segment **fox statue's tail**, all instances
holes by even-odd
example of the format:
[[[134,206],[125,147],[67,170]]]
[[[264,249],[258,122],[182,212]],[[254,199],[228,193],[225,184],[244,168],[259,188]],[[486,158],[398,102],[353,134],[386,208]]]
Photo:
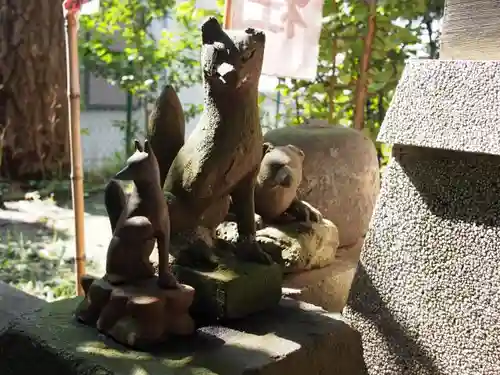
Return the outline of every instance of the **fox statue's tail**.
[[[148,138],[158,162],[160,173],[160,183],[163,188],[165,180],[170,167],[174,159],[184,143],[185,129],[185,119],[181,103],[176,93],[172,87],[167,85],[156,100],[154,109],[149,119],[148,134]],[[105,204],[113,233],[114,232],[118,221],[126,205],[126,195],[118,181],[111,180],[106,187],[105,192]]]
[[[106,209],[110,222],[112,233],[114,233],[116,226],[121,215],[126,205],[126,195],[118,181],[112,179],[107,185],[104,192],[104,201]]]
[[[154,109],[150,116],[148,130],[148,138],[158,161],[160,172],[160,183],[163,188],[166,177],[174,159],[184,144],[185,130],[185,118],[181,103],[177,95],[171,85],[166,85],[163,89],[156,101]]]

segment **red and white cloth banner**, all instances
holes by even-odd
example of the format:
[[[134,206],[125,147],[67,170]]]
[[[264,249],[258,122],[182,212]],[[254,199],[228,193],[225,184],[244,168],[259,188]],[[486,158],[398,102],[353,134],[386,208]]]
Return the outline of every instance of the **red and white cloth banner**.
[[[100,7],[100,0],[65,0],[63,4],[63,8],[65,12],[77,12],[82,15],[86,15],[93,14],[98,12]]]
[[[266,33],[266,46],[262,73],[266,75],[311,80],[315,79],[317,70],[317,62],[319,54],[319,41],[322,24],[322,12],[324,0],[231,0],[231,29],[245,29],[249,27],[262,30]]]

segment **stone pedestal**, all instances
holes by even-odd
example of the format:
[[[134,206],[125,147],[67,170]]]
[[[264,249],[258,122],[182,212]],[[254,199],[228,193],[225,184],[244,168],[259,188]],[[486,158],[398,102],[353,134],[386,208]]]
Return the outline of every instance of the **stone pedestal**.
[[[284,286],[290,288],[299,289],[301,292],[293,297],[312,304],[320,306],[330,312],[341,312],[346,303],[358,262],[363,239],[354,245],[340,248],[336,251],[336,257],[332,263],[325,267],[293,274],[286,275],[284,281]]]
[[[234,319],[238,319],[254,313],[264,311],[277,305],[281,299],[282,271],[278,264],[266,265],[240,261],[230,256],[223,257],[218,267],[214,270],[207,270],[185,267],[177,265],[173,266],[173,271],[180,282],[191,286],[196,290],[190,311],[197,321],[203,322]]]
[[[355,375],[365,374],[360,348],[359,335],[340,319],[339,315],[329,314],[314,306],[285,299],[273,310],[232,323],[230,327],[210,326],[200,328],[195,336],[174,339],[150,353],[133,351],[117,344],[71,318],[71,314],[81,299],[77,298],[46,305],[40,313],[33,315],[7,330],[0,338],[0,371],[1,375],[44,374],[110,374],[190,375],[194,374],[221,375],[260,374],[265,375],[302,374]]]
[[[106,334],[123,344],[138,348],[145,348],[163,343],[171,335],[191,335],[195,329],[195,324],[189,313],[195,292],[192,287],[181,284],[178,289],[162,289],[157,286],[157,277],[133,284],[113,285],[103,278],[99,279],[89,276],[84,276],[81,282],[86,296],[75,312],[76,317],[80,322],[96,328],[101,332]]]
[[[344,305],[353,275],[353,271],[359,256],[359,251],[356,252],[354,261],[348,265],[344,262],[346,253],[354,253],[341,251],[340,257],[336,257],[338,245],[338,230],[332,222],[324,218],[318,222],[308,223],[302,222],[278,223],[267,225],[257,231],[256,238],[262,249],[272,256],[277,264],[270,266],[258,266],[262,271],[246,278],[240,289],[245,291],[235,293],[240,301],[243,295],[246,299],[255,294],[254,306],[266,306],[268,301],[272,302],[276,295],[280,298],[282,285],[301,289],[301,293],[296,297],[302,300],[322,307],[329,311],[340,312]],[[217,229],[217,237],[233,243],[237,240],[237,228],[235,222],[223,222]],[[208,309],[204,308],[201,313],[207,314]],[[248,285],[252,291],[247,291]]]
[[[381,141],[395,144],[391,161],[385,171],[380,195],[362,253],[360,262],[344,315],[362,335],[364,355],[369,374],[374,375],[492,375],[500,373],[500,250],[500,102],[498,92],[500,85],[500,62],[423,60],[409,63],[402,77],[380,133]]]

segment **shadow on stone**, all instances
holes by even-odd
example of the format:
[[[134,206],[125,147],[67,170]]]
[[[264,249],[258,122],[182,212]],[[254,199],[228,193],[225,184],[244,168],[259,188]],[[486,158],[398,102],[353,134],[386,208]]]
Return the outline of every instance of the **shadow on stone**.
[[[429,355],[418,344],[410,335],[401,324],[397,322],[393,315],[386,306],[380,295],[372,283],[362,264],[359,264],[353,284],[352,289],[359,292],[355,295],[351,295],[349,303],[350,313],[362,315],[364,319],[371,321],[384,338],[386,343],[390,346],[390,350],[394,356],[395,363],[399,368],[400,374],[405,374],[413,368],[425,368],[427,373],[434,374],[440,373],[435,363]],[[370,301],[368,305],[364,301]]]
[[[401,147],[395,146],[394,157],[426,203],[429,210],[436,216],[453,222],[462,221],[492,227],[500,227],[500,174],[496,178],[490,173],[500,167],[500,155],[476,154],[464,152],[406,146],[401,151]],[[433,164],[434,172],[428,169]],[[435,160],[444,160],[437,164]]]
[[[214,326],[203,327],[192,337],[176,338],[150,353],[137,352],[117,344],[112,340],[98,335],[96,331],[74,322],[69,315],[78,299],[52,303],[40,313],[27,317],[0,337],[0,373],[7,375],[19,375],[45,372],[55,374],[165,374],[188,375],[200,374],[213,375],[263,374],[267,375],[292,373],[301,374],[312,373],[316,374],[361,375],[366,373],[362,359],[359,334],[353,330],[335,314],[329,314],[311,305],[284,299],[278,308],[232,323],[230,327]]]
[[[344,316],[362,336],[365,360],[371,373],[400,374],[425,374],[498,372],[498,361],[490,355],[498,351],[498,316],[496,298],[498,287],[498,242],[500,226],[500,156],[396,145],[393,149],[393,159],[386,170],[381,194],[370,231],[367,236]]]

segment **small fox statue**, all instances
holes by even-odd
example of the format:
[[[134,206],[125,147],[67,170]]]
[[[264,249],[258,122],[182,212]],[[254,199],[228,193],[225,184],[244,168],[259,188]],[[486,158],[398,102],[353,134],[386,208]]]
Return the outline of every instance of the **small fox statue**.
[[[162,190],[158,163],[152,148],[147,140],[142,144],[135,139],[135,153],[127,160],[126,165],[108,184],[105,191],[105,203],[112,229],[113,235],[108,248],[105,279],[113,284],[131,283],[152,278],[155,274],[154,268],[149,259],[152,253],[156,240],[158,249],[159,267],[158,283],[161,288],[170,289],[179,287],[177,281],[170,271],[169,263],[170,225],[168,207]],[[115,180],[132,180],[135,186],[131,194],[127,199],[121,185]]]

